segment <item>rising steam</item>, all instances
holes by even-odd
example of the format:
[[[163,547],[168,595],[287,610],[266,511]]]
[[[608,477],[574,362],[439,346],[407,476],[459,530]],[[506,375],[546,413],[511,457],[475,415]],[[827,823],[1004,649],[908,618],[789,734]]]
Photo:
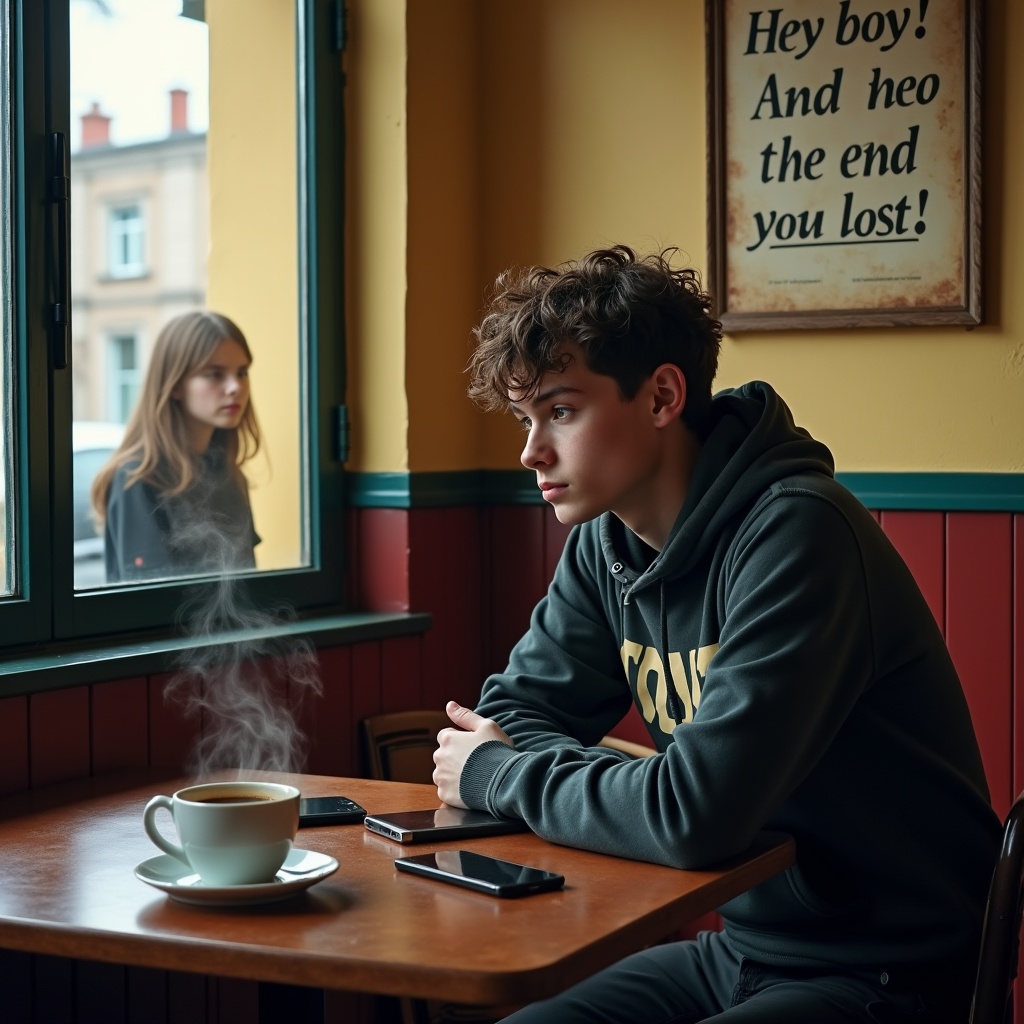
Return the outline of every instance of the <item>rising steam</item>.
[[[186,769],[198,776],[220,769],[262,770],[288,772],[300,771],[305,765],[307,741],[295,718],[303,703],[323,692],[315,651],[308,638],[285,635],[287,623],[295,619],[294,611],[286,606],[258,610],[250,600],[244,579],[231,571],[233,561],[226,542],[213,526],[190,526],[188,532],[194,550],[199,545],[208,552],[219,544],[222,567],[214,583],[195,589],[178,614],[181,627],[195,643],[177,658],[177,670],[165,688],[165,699],[182,703],[187,716],[201,718],[201,734]],[[202,533],[202,545],[193,544],[198,530]]]

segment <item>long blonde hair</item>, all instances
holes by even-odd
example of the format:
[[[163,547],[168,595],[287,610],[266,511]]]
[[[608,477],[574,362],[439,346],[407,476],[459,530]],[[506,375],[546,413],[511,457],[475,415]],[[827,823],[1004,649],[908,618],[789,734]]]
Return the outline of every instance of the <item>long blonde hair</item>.
[[[170,320],[159,333],[151,355],[140,397],[130,418],[121,445],[93,481],[91,494],[94,513],[100,524],[105,521],[107,504],[114,474],[126,463],[137,463],[127,476],[126,487],[141,482],[149,483],[166,496],[179,495],[191,486],[196,476],[196,464],[191,452],[181,404],[171,396],[185,379],[202,369],[223,341],[229,339],[238,343],[250,361],[252,357],[247,341],[238,326],[226,316],[211,311],[199,310],[180,315]],[[224,445],[227,463],[242,484],[241,465],[257,453],[260,443],[260,433],[251,397],[239,426],[229,430],[217,429],[213,442]]]

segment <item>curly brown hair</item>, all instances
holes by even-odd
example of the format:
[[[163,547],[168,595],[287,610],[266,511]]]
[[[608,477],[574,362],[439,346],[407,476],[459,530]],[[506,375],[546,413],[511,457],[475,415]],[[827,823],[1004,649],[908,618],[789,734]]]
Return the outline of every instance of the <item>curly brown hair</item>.
[[[704,432],[721,343],[721,323],[711,316],[712,298],[702,290],[698,273],[692,268],[674,269],[669,262],[677,248],[639,257],[626,245],[615,245],[553,269],[540,266],[500,274],[486,314],[474,332],[477,343],[467,368],[470,378],[468,394],[479,407],[491,411],[507,408],[510,391],[534,395],[544,374],[563,369],[572,357],[563,350],[566,342],[579,344],[589,370],[616,379],[622,397],[629,401],[660,364],[673,363],[681,369],[687,380],[687,398],[681,419],[701,436]]]

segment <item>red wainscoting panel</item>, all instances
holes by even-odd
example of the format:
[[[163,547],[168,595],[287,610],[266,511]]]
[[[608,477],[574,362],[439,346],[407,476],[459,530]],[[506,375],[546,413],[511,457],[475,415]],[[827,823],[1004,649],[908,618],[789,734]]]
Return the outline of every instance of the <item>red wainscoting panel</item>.
[[[155,767],[182,769],[188,761],[200,734],[201,724],[198,716],[188,717],[182,704],[176,700],[165,697],[165,689],[168,682],[173,678],[173,674],[160,674],[149,677],[149,724],[150,764]]]
[[[149,762],[148,735],[148,687],[146,678],[140,677],[98,684],[91,687],[91,742],[92,774],[96,775],[120,769],[146,766]]]
[[[939,626],[944,632],[945,620],[945,514],[941,512],[922,512],[884,511],[879,518],[883,530],[909,567]]]
[[[432,616],[432,627],[423,637],[423,707],[441,708],[450,698],[470,707],[477,703],[484,672],[484,639],[485,605],[481,551],[484,512],[473,506],[420,509],[410,513],[410,611],[427,612]]]
[[[18,1024],[32,1020],[32,993],[33,955],[18,951],[0,950],[0,1007],[3,1007],[4,1019]]]
[[[74,1021],[74,997],[76,962],[59,957],[38,955],[34,959],[32,977],[33,1007],[34,1015],[28,1019],[33,1022]]]
[[[409,610],[409,556],[408,511],[400,509],[361,509],[356,512],[357,522],[356,548],[358,555],[354,562],[356,607],[367,611],[404,612]]]
[[[351,738],[355,746],[355,757],[359,775],[365,774],[361,743],[361,722],[364,717],[383,711],[381,668],[381,644],[376,642],[368,642],[351,646],[351,710],[354,732]]]
[[[1012,792],[1016,795],[1024,792],[1024,514],[1016,514],[1013,518],[1013,605],[1014,613],[1013,636],[1013,690],[1014,724],[1013,747],[1014,755]]]
[[[127,1024],[125,992],[127,969],[119,965],[87,961],[79,961],[76,966],[74,998],[76,1011],[75,1024]],[[110,998],[115,992],[120,998]]]
[[[566,540],[572,528],[562,524],[557,518],[553,509],[548,508],[544,521],[544,574],[546,581],[550,581],[552,577],[565,545]]]
[[[352,717],[351,682],[351,653],[348,647],[323,649],[318,652],[322,692],[319,697],[310,695],[302,704],[298,716],[298,724],[307,738],[308,746],[307,771],[313,774],[347,776],[358,774],[359,766],[354,742],[355,732]]]
[[[383,711],[396,711],[424,707],[421,671],[422,653],[422,639],[418,636],[403,636],[394,638],[381,645],[381,673],[382,683],[381,706]]]
[[[179,972],[168,972],[168,1011],[167,1016],[168,1024],[194,1024],[210,1020],[208,1012],[209,1000],[208,989],[213,980],[207,976],[190,974]]]
[[[539,599],[545,593],[549,579],[544,555],[545,517],[550,512],[546,507],[530,506],[496,507],[487,510],[484,539],[487,562],[485,580],[485,598],[489,619],[486,653],[486,672],[501,671],[507,666],[509,652],[529,626],[531,612]]]
[[[57,782],[89,777],[90,771],[89,733],[89,691],[87,687],[31,695],[29,699],[29,740],[31,784],[33,788]]]
[[[980,744],[994,809],[1005,818],[1011,802],[1012,779],[1011,762],[1013,712],[1011,686],[1012,637],[1011,582],[1012,538],[1011,515],[999,513],[954,513],[947,515],[946,636],[948,647],[962,681]]]
[[[152,1022],[152,1024],[166,1024],[168,1000],[168,972],[149,968],[134,967],[127,970],[127,1017],[130,1024],[137,1022]]]
[[[211,1024],[228,1024],[235,1021],[257,1021],[259,1017],[259,983],[236,979],[217,978],[215,990],[211,993],[214,1004],[214,1011],[210,1017]]]
[[[28,698],[23,696],[0,699],[0,796],[25,791],[29,788],[28,719]]]
[[[1024,792],[1024,514],[1015,514],[1012,523],[1013,545],[1012,578],[1013,610],[1013,649],[1012,658],[1014,723],[1013,740],[1013,778],[1011,790],[1014,795]],[[1018,979],[1014,987],[1014,1021],[1019,1024],[1024,1021],[1024,977],[1024,949],[1021,949],[1018,961]]]

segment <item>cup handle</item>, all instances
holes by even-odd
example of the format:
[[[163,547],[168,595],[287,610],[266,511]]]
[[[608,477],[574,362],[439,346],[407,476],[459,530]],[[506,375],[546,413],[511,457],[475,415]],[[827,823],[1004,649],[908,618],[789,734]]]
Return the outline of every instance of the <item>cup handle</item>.
[[[166,810],[173,815],[173,803],[170,797],[163,795],[158,795],[151,799],[144,810],[143,819],[145,831],[153,843],[164,852],[188,865],[188,861],[183,849],[166,839],[158,830],[155,819],[156,812],[162,808]]]

